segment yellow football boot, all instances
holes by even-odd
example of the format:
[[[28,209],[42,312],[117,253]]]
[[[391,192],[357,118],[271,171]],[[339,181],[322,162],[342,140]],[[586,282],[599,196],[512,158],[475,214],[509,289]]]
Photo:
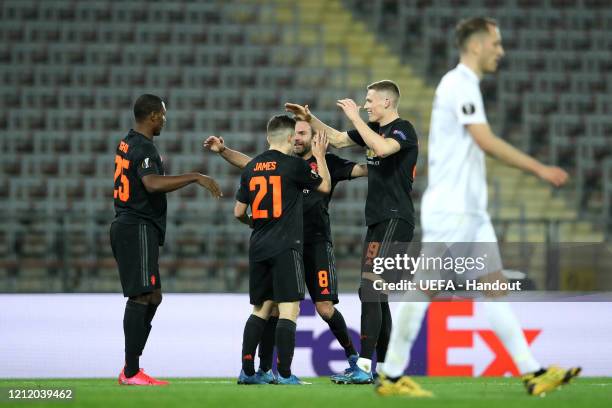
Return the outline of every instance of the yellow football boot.
[[[564,369],[557,366],[550,366],[541,375],[529,374],[522,377],[524,383],[530,395],[541,396],[545,395],[548,392],[556,389],[563,385],[568,383],[580,373],[581,369],[580,367],[573,367],[568,369]]]
[[[377,393],[382,396],[391,396],[396,395],[400,396],[421,397],[432,397],[433,393],[429,391],[425,390],[408,376],[403,376],[395,382],[388,379],[383,375],[379,373],[379,377],[376,383],[375,389]]]

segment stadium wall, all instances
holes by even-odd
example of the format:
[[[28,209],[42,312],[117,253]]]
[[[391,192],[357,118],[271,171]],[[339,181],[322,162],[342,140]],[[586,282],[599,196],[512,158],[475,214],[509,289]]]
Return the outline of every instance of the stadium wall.
[[[53,294],[49,295],[0,295],[0,378],[51,378],[112,377],[118,375],[123,363],[123,342],[122,319],[124,301],[120,294]],[[213,377],[236,376],[240,370],[240,354],[243,324],[251,309],[246,295],[210,294],[167,294],[155,318],[153,330],[141,363],[152,375],[167,377]],[[444,376],[499,376],[516,374],[516,369],[500,342],[488,327],[481,305],[471,302],[433,303],[414,347],[411,363],[407,370],[410,374]],[[582,365],[586,376],[612,376],[612,303],[515,303],[511,306],[516,312],[537,359],[544,365],[557,364],[565,366]],[[301,308],[293,367],[296,374],[303,376],[325,375],[345,369],[344,353],[340,350],[326,324],[318,317],[311,302],[304,301]],[[339,306],[356,341],[360,318],[360,304],[356,295],[344,295]]]

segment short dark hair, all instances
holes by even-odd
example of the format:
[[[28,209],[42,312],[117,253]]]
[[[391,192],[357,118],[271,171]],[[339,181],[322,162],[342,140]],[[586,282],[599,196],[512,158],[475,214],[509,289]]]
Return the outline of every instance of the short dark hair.
[[[269,120],[267,124],[267,134],[272,137],[274,137],[284,131],[288,131],[292,133],[295,131],[295,127],[296,121],[292,118],[287,115],[276,115]]]
[[[484,32],[489,32],[489,25],[498,26],[496,19],[480,16],[476,17],[460,20],[455,29],[455,39],[456,45],[460,50],[464,50],[466,43],[473,34]]]
[[[158,96],[150,94],[142,94],[136,101],[134,105],[134,117],[137,122],[141,122],[147,118],[151,113],[155,113],[162,112],[163,107],[162,106],[163,100]]]
[[[391,94],[396,98],[393,104],[396,108],[400,98],[400,91],[398,85],[394,82],[390,80],[384,79],[386,80],[382,80],[372,83],[367,86],[367,90],[371,90],[387,92]]]

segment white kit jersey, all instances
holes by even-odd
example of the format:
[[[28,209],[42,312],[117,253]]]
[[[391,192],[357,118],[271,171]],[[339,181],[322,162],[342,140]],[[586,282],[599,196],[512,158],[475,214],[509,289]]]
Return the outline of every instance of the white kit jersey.
[[[473,71],[463,64],[459,64],[456,68],[448,72],[441,80],[436,90],[433,104],[428,145],[428,185],[423,197],[421,205],[423,228],[428,229],[427,221],[428,215],[444,213],[459,214],[486,215],[487,203],[487,190],[485,160],[484,153],[474,140],[467,130],[466,125],[487,123],[482,96],[479,86],[479,79]]]

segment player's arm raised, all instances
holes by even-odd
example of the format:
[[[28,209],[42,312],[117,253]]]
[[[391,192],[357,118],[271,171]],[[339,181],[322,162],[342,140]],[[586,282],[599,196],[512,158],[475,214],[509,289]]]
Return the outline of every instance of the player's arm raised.
[[[467,129],[481,149],[504,162],[510,165],[532,173],[544,180],[557,187],[561,186],[566,183],[568,179],[568,175],[566,171],[558,167],[545,165],[534,158],[522,152],[495,135],[488,124],[483,123],[481,124],[470,124],[466,125]]]
[[[234,216],[241,222],[251,227],[252,227],[252,218],[247,214],[247,210],[248,204],[240,202],[241,201],[236,201],[234,209]]]
[[[363,177],[367,177],[368,173],[367,165],[365,164],[356,164],[351,171],[351,175],[350,175],[352,179],[357,178]]]
[[[324,131],[322,132],[316,132],[313,138],[312,152],[317,162],[319,176],[322,178],[322,182],[318,186],[316,190],[323,193],[329,194],[331,190],[331,178],[325,157],[328,145],[328,140]]]
[[[219,186],[211,177],[198,173],[185,173],[187,174],[169,176],[150,174],[142,177],[142,181],[148,193],[164,193],[171,192],[184,187],[192,183],[196,183],[210,191],[210,192],[216,199],[223,195]]]
[[[204,148],[216,153],[220,155],[224,159],[231,164],[241,169],[245,167],[252,159],[252,158],[238,151],[230,149],[226,146],[222,137],[210,136],[204,141],[203,146]]]
[[[373,150],[376,156],[382,158],[389,156],[399,151],[401,147],[398,141],[391,138],[386,138],[382,137],[371,129],[360,117],[359,112],[360,107],[351,99],[343,99],[337,101],[337,106],[341,108],[347,117],[353,124],[355,128],[359,133],[366,145]]]
[[[308,105],[304,105],[304,106],[292,103],[286,103],[285,106],[286,111],[293,113],[296,119],[305,121],[310,124],[314,131],[325,132],[329,141],[330,145],[336,148],[341,148],[355,146],[356,144],[348,135],[348,133],[339,131],[325,124],[310,112]]]

